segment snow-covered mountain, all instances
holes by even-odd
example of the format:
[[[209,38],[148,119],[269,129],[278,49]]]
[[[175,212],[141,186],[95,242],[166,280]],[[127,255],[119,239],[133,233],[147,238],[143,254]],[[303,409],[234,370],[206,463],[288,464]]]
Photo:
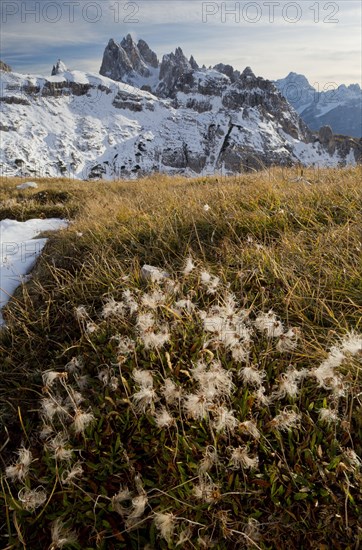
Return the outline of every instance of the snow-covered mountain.
[[[362,137],[362,90],[358,84],[347,85],[340,85],[339,87],[319,92],[310,84],[305,76],[291,72],[287,77],[276,81],[275,85],[292,106],[296,109],[306,124],[313,130],[319,130],[322,126],[329,125],[332,129],[334,133],[360,138]]]
[[[327,128],[315,136],[271,82],[255,76],[249,67],[240,73],[227,65],[219,64],[212,69],[200,68],[193,57],[187,60],[180,47],[173,53],[164,56],[161,62],[144,41],[134,42],[129,34],[120,44],[110,41],[105,51],[100,75],[68,70],[59,60],[49,77],[2,72],[0,81],[1,137],[0,173],[10,175],[66,176],[87,179],[95,178],[134,177],[152,172],[180,173],[190,175],[220,172],[227,174],[274,165],[291,165],[298,162],[307,165],[332,166],[361,162],[361,143],[347,138],[335,138]]]

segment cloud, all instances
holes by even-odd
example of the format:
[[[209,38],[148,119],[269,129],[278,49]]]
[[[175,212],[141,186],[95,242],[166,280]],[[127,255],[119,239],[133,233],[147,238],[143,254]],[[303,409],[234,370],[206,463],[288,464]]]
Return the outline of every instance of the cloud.
[[[306,0],[295,2],[280,0],[272,13],[271,2],[265,0],[230,2],[203,2],[199,0],[138,0],[134,2],[115,0],[44,0],[37,2],[26,0],[1,0],[0,9],[2,20],[1,47],[2,57],[19,71],[38,72],[48,69],[60,56],[69,67],[98,72],[104,48],[110,36],[119,41],[130,31],[135,38],[144,38],[160,57],[180,45],[187,55],[193,54],[200,64],[213,65],[219,62],[230,63],[240,70],[249,64],[257,74],[270,78],[285,76],[291,70],[304,73],[311,80],[322,82],[330,81],[330,75],[349,75],[347,84],[361,80],[361,5],[358,1],[346,0],[335,2]],[[28,13],[36,4],[40,6],[38,14]],[[18,11],[10,16],[11,10],[17,7]]]

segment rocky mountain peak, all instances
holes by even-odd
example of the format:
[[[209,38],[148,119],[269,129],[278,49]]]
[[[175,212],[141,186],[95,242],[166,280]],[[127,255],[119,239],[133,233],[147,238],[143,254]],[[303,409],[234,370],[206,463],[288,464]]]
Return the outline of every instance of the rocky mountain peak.
[[[250,67],[248,65],[243,71],[241,74],[241,78],[248,79],[256,79],[256,77],[254,73]]]
[[[120,46],[126,53],[128,57],[131,64],[133,70],[138,74],[145,76],[149,76],[150,72],[145,61],[142,57],[137,45],[129,33],[121,42]]]
[[[189,63],[192,69],[195,70],[199,70],[199,66],[193,56],[192,54],[189,60]]]
[[[129,34],[118,44],[114,39],[110,39],[104,53],[102,63],[100,70],[100,74],[117,81],[122,81],[133,84],[136,77],[148,78],[151,74],[151,68],[157,68],[159,64],[156,53],[152,51],[144,40],[139,40],[137,45],[132,36]]]
[[[159,62],[156,54],[149,46],[144,40],[140,39],[137,44],[137,47],[141,56],[145,62],[149,64],[151,67],[156,68],[159,66]]]
[[[216,65],[213,68],[222,74],[227,75],[231,82],[233,82],[239,78],[240,78],[240,72],[234,69],[231,65],[227,64],[220,63]]]
[[[53,76],[64,73],[65,72],[68,70],[66,65],[59,59],[55,65],[54,64],[51,72],[51,76]]]

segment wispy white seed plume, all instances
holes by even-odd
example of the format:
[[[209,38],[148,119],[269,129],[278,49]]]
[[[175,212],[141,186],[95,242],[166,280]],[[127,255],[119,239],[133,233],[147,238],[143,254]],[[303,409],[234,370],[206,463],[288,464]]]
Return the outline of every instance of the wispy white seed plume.
[[[84,433],[88,426],[90,426],[95,420],[93,413],[89,412],[85,412],[83,411],[79,408],[77,408],[74,416],[72,425],[74,429],[75,433],[79,434],[80,433]]]
[[[284,332],[282,323],[278,320],[276,316],[272,310],[267,313],[260,313],[254,322],[256,328],[261,332],[266,333],[267,337],[271,338],[280,337]]]
[[[132,398],[135,403],[136,410],[144,414],[149,407],[153,411],[155,402],[158,400],[156,392],[152,387],[146,386],[148,387],[143,387],[137,392],[133,394]]]
[[[77,537],[76,533],[65,526],[61,519],[57,519],[52,523],[51,528],[51,536],[52,542],[48,550],[54,550],[61,549],[68,545],[75,544],[77,541]]]
[[[18,458],[17,462],[10,466],[5,469],[5,476],[15,481],[15,480],[22,481],[28,476],[30,464],[32,463],[33,459],[32,454],[30,450],[22,447],[18,451]]]
[[[182,392],[182,388],[176,385],[169,377],[164,380],[164,384],[161,389],[161,393],[165,399],[167,404],[173,404],[179,402]]]
[[[217,432],[222,432],[226,431],[232,434],[239,423],[234,414],[234,411],[230,410],[223,406],[219,406],[213,412],[214,416],[213,421],[213,426]]]
[[[242,431],[247,433],[254,438],[254,439],[259,440],[261,436],[260,432],[257,427],[256,422],[253,420],[248,420],[239,424],[239,426]]]
[[[42,486],[40,486],[35,489],[31,489],[27,487],[23,487],[18,493],[18,498],[22,505],[24,509],[31,512],[44,504],[47,498],[47,494]]]
[[[154,520],[156,527],[160,532],[161,537],[165,539],[167,543],[171,543],[172,538],[174,531],[176,521],[176,517],[172,513],[168,513],[156,512],[154,516]]]
[[[334,424],[338,422],[339,421],[339,417],[336,411],[329,408],[321,408],[319,412],[319,420],[327,424]]]
[[[282,431],[286,431],[293,428],[299,428],[301,419],[301,414],[294,411],[286,409],[279,414],[271,421],[271,425],[275,428]]]
[[[183,270],[183,274],[186,275],[190,274],[195,268],[196,267],[191,257],[189,256],[186,260],[185,266]]]
[[[259,460],[258,455],[250,456],[246,447],[240,447],[231,449],[231,461],[233,469],[240,469],[242,468],[247,469],[257,469],[259,465]]]
[[[156,411],[155,416],[154,416],[157,427],[161,429],[170,427],[175,424],[175,420],[167,410],[166,408],[162,408],[158,411]]]
[[[141,369],[134,369],[132,373],[132,376],[134,380],[137,384],[143,388],[152,388],[153,386],[153,377],[152,372],[147,370]]]
[[[113,316],[116,316],[123,317],[126,311],[126,306],[124,302],[117,302],[113,297],[109,297],[111,298],[108,298],[104,305],[102,309],[101,316],[105,319],[107,319]]]

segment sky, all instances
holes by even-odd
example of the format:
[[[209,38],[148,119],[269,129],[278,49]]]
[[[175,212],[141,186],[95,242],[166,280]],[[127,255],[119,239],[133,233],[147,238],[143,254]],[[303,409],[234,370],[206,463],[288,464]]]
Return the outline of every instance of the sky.
[[[199,65],[214,65],[220,62],[227,63],[242,71],[248,65],[258,75],[272,80],[284,77],[291,71],[305,75],[313,86],[321,91],[334,85],[357,83],[362,84],[362,4],[360,0],[301,0],[297,1],[281,0],[202,1],[196,0],[147,0],[128,1],[110,0],[0,0],[0,59],[11,65],[14,71],[35,74],[49,74],[54,63],[60,58],[69,68],[99,73],[104,48],[111,37],[119,43],[128,32],[136,39],[143,38],[160,58],[180,46],[188,57],[193,54]]]

